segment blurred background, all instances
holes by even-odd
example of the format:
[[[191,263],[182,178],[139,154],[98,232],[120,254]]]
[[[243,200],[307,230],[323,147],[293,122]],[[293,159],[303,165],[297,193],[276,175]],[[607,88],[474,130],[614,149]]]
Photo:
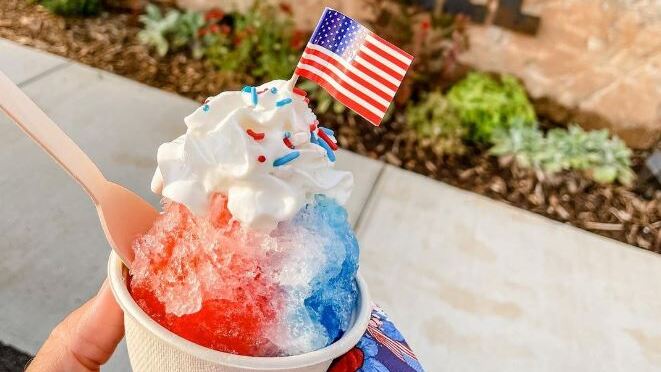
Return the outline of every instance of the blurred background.
[[[301,81],[321,122],[335,131],[341,147],[371,164],[365,180],[359,179],[361,202],[355,215],[368,280],[394,317],[429,370],[475,370],[482,362],[498,370],[518,370],[516,366],[537,370],[597,370],[635,365],[634,371],[660,369],[661,303],[652,297],[661,273],[661,122],[661,0],[354,0],[350,1],[112,0],[1,0],[0,9],[0,55],[0,62],[19,64],[18,55],[31,61],[40,57],[12,51],[20,45],[58,56],[57,61],[91,66],[108,75],[90,75],[89,79],[118,75],[199,102],[219,92],[269,80],[289,78],[325,5],[361,20],[375,32],[416,57],[381,127],[373,127],[310,82]],[[11,324],[22,305],[15,303],[0,314],[0,341],[10,344],[0,352],[0,370],[20,370],[39,343],[25,340]],[[385,242],[397,241],[419,250],[405,271],[415,278],[442,278],[403,287],[386,277],[403,274],[381,255],[397,256],[402,248]],[[5,212],[7,242],[0,247],[12,257],[31,243],[29,223]],[[44,73],[54,72],[50,85],[32,89],[35,96],[54,106],[68,99],[65,93],[49,98],[39,91],[89,74],[89,70],[54,79],[66,69],[55,64],[22,81],[26,89]],[[414,310],[403,302],[420,287],[439,298],[424,305],[427,323],[412,321]],[[127,130],[114,146],[125,146],[124,159],[131,157],[133,122],[126,129],[110,112],[98,111],[94,115],[110,117],[101,130]],[[21,275],[8,262],[0,278],[0,302],[12,302],[18,289],[12,282]],[[377,236],[380,227],[405,225],[406,216],[428,216],[413,227],[401,227],[400,234],[414,236],[411,241]],[[107,91],[86,91],[82,82],[66,91],[82,100],[102,100]],[[609,320],[596,320],[591,335],[572,333],[612,304]],[[525,348],[532,342],[534,351],[547,347],[552,355],[572,355],[565,362],[551,362],[542,354]],[[643,323],[610,330],[607,322],[639,317]],[[415,197],[438,189],[444,199],[439,205]],[[156,148],[148,147],[141,161],[148,175]],[[509,275],[514,278],[488,290],[483,284]],[[123,181],[146,190],[148,180],[135,177]],[[601,306],[600,310],[583,302],[588,291]],[[558,307],[564,316],[548,324],[548,316]],[[596,315],[568,320],[574,314],[588,309]],[[183,107],[171,121],[180,130]],[[646,307],[645,314],[633,312],[638,300]],[[481,354],[493,351],[492,360],[478,362]],[[580,352],[595,346],[597,358]],[[395,212],[393,220],[379,221],[379,216]],[[560,323],[568,328],[562,335],[553,333]],[[569,288],[554,286],[570,277]],[[0,187],[18,187],[0,178]],[[522,317],[523,326],[505,322]],[[167,105],[155,99],[154,110]],[[453,313],[467,310],[474,318]],[[496,251],[495,240],[507,241]],[[461,229],[451,224],[465,218]],[[548,257],[558,258],[551,270]],[[657,333],[636,333],[640,327]],[[68,130],[76,139],[76,125]],[[147,133],[161,124],[151,123]],[[635,272],[648,273],[636,279]]]

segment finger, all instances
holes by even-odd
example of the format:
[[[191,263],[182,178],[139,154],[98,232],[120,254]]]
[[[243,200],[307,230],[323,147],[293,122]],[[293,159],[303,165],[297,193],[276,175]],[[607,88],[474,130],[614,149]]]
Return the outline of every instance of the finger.
[[[27,372],[74,371],[89,371],[89,369],[79,363],[69,350],[69,343],[71,338],[72,330],[78,322],[82,314],[84,314],[91,305],[94,299],[91,299],[66,317],[63,321],[56,326],[30,363],[27,368]]]
[[[123,335],[123,313],[116,303],[108,285],[105,281],[97,295],[67,316],[61,323],[56,326],[27,369],[30,372],[70,371],[98,371],[101,365],[108,360]]]
[[[84,306],[84,311],[81,315],[79,321],[74,326],[69,345],[70,352],[83,365],[91,369],[97,368],[108,360],[123,337],[124,333],[123,318],[123,313],[117,304],[106,279],[101,287],[98,294],[91,302],[88,307]]]

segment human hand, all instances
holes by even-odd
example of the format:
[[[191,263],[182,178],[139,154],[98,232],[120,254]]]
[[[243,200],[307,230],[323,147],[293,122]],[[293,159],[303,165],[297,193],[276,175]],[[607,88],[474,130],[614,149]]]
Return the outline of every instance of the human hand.
[[[26,372],[57,372],[61,371],[72,372],[99,371],[101,366],[108,360],[124,335],[123,314],[116,302],[107,281],[104,281],[97,295],[67,316],[62,322],[55,327],[28,367]]]

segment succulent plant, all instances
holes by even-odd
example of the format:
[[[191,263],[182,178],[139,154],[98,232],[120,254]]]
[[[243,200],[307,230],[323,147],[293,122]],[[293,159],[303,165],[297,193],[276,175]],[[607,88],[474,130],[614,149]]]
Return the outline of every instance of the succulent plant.
[[[492,155],[500,156],[513,155],[518,164],[525,167],[542,168],[542,160],[544,156],[545,144],[545,139],[543,133],[535,126],[524,125],[521,121],[516,121],[509,128],[498,130],[493,134],[492,140],[495,145],[489,150]]]
[[[189,47],[195,58],[200,58],[203,52],[201,43],[199,37],[199,30],[204,26],[205,22],[202,16],[199,12],[190,11],[182,12],[171,8],[165,15],[156,5],[150,4],[146,8],[146,13],[140,17],[140,21],[144,24],[144,28],[138,34],[139,40],[144,44],[154,48],[159,56],[164,56],[171,50],[176,50],[185,47]]]
[[[566,129],[551,129],[545,137],[538,128],[516,124],[508,128],[497,132],[493,137],[494,145],[490,150],[491,154],[499,156],[513,156],[520,165],[539,169],[548,174],[553,174],[561,171],[570,170],[582,171],[589,177],[600,183],[612,183],[617,181],[624,185],[631,185],[635,176],[631,168],[631,151],[622,140],[615,136],[611,138],[607,130],[591,131],[585,131],[580,127],[573,125]]]

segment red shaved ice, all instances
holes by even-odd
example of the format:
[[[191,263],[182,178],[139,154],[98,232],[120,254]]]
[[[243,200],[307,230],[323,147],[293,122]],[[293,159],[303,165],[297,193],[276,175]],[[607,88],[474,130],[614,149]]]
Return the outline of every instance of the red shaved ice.
[[[193,342],[216,350],[246,355],[270,355],[278,352],[267,338],[265,330],[274,318],[278,308],[278,288],[264,280],[258,261],[259,255],[251,242],[250,234],[240,229],[227,210],[225,198],[219,194],[213,196],[209,216],[199,217],[192,214],[182,205],[172,202],[165,202],[162,214],[147,234],[134,243],[135,259],[131,273],[130,291],[139,306],[156,321],[169,330]]]

